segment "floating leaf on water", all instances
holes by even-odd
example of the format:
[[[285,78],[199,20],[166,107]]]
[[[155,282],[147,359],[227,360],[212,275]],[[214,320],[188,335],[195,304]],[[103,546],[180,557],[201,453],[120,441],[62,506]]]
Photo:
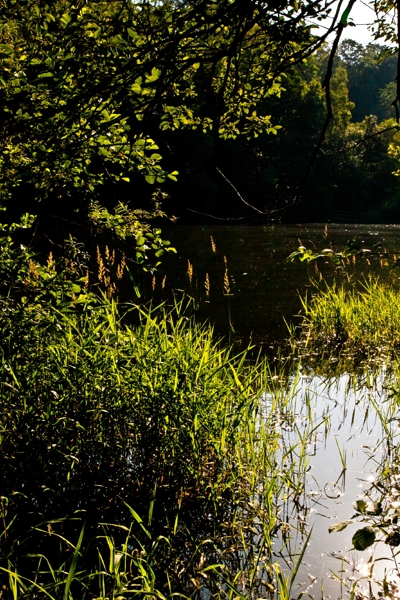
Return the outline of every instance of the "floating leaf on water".
[[[370,527],[364,527],[366,528],[359,529],[354,535],[352,539],[352,544],[356,550],[363,551],[372,545],[375,541],[375,534],[374,530]]]
[[[343,530],[347,527],[347,525],[353,522],[352,520],[347,520],[331,525],[329,528],[329,533],[335,532],[339,532]]]

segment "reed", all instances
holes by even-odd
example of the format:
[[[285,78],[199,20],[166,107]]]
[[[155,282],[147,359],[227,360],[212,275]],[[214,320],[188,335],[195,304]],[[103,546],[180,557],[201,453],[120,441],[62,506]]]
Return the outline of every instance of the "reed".
[[[317,351],[323,354],[343,355],[357,359],[368,358],[386,359],[394,356],[400,345],[400,291],[391,285],[386,285],[377,280],[372,279],[352,288],[334,286],[322,288],[317,286],[317,293],[311,300],[303,299],[304,319],[302,324],[303,332],[302,343],[306,346],[308,351]]]
[[[42,299],[1,311],[0,325],[2,342],[1,377],[1,491],[0,581],[5,599],[133,598],[139,595],[147,598],[198,597],[207,592],[212,598],[248,598],[266,593],[272,598],[279,594],[273,538],[282,526],[280,514],[287,504],[297,502],[304,490],[308,436],[303,433],[288,441],[280,424],[293,423],[297,409],[294,395],[264,361],[250,364],[245,352],[236,356],[214,340],[212,327],[199,325],[185,313],[185,303],[177,303],[173,308],[132,306],[122,309],[106,294],[101,298],[90,297],[84,304],[77,300],[61,305]],[[296,526],[285,528],[285,543]],[[282,574],[279,585],[294,578]]]

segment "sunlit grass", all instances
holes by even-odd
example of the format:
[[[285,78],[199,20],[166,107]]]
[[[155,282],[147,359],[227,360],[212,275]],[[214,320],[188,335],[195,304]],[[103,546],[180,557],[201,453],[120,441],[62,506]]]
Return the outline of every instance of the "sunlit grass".
[[[1,496],[0,580],[4,599],[64,599],[199,596],[205,592],[215,598],[276,597],[285,588],[288,595],[297,573],[277,576],[282,570],[276,561],[273,539],[281,528],[283,507],[298,502],[304,492],[308,434],[295,428],[293,439],[287,439],[284,426],[293,427],[298,406],[283,372],[271,373],[266,361],[248,361],[246,352],[236,355],[215,340],[212,328],[187,316],[182,302],[171,309],[133,306],[121,312],[116,303],[106,297],[80,305],[72,303],[54,307],[43,300],[3,311],[0,324],[4,340],[1,364]],[[297,525],[286,525],[284,546]]]
[[[341,354],[353,359],[368,358],[385,359],[393,356],[400,346],[400,291],[392,286],[383,284],[377,279],[362,283],[361,287],[339,287],[335,286],[323,288],[319,288],[315,296],[311,300],[303,299],[304,317],[302,325],[304,334],[302,340],[310,351],[315,350],[325,356],[327,352],[336,355]]]

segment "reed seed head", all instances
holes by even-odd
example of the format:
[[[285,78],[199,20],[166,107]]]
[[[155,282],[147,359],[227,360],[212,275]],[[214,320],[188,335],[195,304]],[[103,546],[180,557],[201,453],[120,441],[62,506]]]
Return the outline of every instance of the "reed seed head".
[[[228,270],[226,270],[224,274],[224,290],[226,294],[230,294],[230,285],[228,273]]]
[[[39,275],[36,264],[35,263],[31,258],[29,261],[29,272],[32,277],[36,280],[40,279],[39,278]]]
[[[54,271],[55,269],[55,261],[54,261],[52,252],[50,252],[48,258],[47,262],[47,266],[49,270]]]
[[[206,273],[205,283],[206,295],[209,296],[210,292],[210,284],[209,275],[210,274]]]
[[[192,283],[193,273],[193,265],[191,264],[189,258],[188,260],[188,264],[187,273],[189,280],[190,284]]]
[[[99,282],[104,283],[104,282],[106,271],[99,246],[97,244],[97,253],[98,273],[98,278]]]

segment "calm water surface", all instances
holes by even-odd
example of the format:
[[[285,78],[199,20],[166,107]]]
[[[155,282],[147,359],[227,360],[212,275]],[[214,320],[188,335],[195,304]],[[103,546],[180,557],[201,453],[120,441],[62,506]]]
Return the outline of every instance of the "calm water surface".
[[[384,544],[385,534],[377,534],[379,541],[362,553],[352,549],[352,537],[358,529],[372,524],[372,518],[363,523],[355,521],[340,532],[329,534],[329,527],[333,524],[351,519],[356,513],[351,504],[362,499],[382,501],[383,506],[400,497],[400,486],[396,483],[387,483],[383,474],[393,458],[393,449],[398,445],[400,432],[398,419],[389,418],[390,406],[390,379],[384,371],[371,380],[343,375],[335,379],[316,376],[311,373],[300,377],[295,384],[298,403],[297,422],[292,431],[287,432],[288,437],[295,438],[299,431],[305,431],[310,428],[310,408],[312,413],[312,427],[322,423],[310,438],[308,449],[309,466],[306,479],[306,497],[303,511],[293,510],[291,520],[294,531],[299,520],[304,522],[306,531],[313,530],[295,586],[296,594],[307,589],[313,597],[339,598],[348,596],[352,586],[358,581],[357,590],[369,597],[371,590],[375,596],[381,589],[377,582],[381,582],[386,574],[390,589],[389,597],[400,598],[400,583],[398,565],[395,556],[399,550]],[[385,415],[390,434],[385,431],[377,412]],[[305,541],[300,536],[296,545],[300,549]],[[372,407],[373,402],[379,411]]]
[[[366,225],[308,224],[304,225],[214,226],[176,226],[164,228],[163,234],[177,250],[178,254],[167,257],[163,264],[163,272],[157,275],[156,292],[161,293],[162,278],[166,275],[166,290],[184,290],[196,299],[199,319],[208,319],[215,324],[217,332],[225,335],[234,328],[236,338],[247,342],[249,338],[256,343],[274,347],[286,337],[287,331],[284,319],[296,323],[300,323],[302,306],[299,295],[312,294],[315,288],[310,283],[310,276],[318,280],[323,276],[330,283],[335,279],[340,281],[344,274],[335,269],[329,261],[318,261],[318,273],[314,263],[286,262],[286,258],[301,245],[316,251],[331,247],[338,251],[343,249],[348,241],[356,237],[364,248],[370,248],[381,241],[390,252],[397,252],[400,258],[400,225]],[[377,260],[370,256],[368,262],[360,257],[348,269],[348,275],[354,278],[361,278],[370,272],[379,273],[380,277],[400,278],[400,268],[380,269]],[[229,296],[224,277],[227,268],[229,279]],[[188,273],[188,260],[193,270],[191,282]],[[207,274],[209,283],[209,295],[205,289]]]

